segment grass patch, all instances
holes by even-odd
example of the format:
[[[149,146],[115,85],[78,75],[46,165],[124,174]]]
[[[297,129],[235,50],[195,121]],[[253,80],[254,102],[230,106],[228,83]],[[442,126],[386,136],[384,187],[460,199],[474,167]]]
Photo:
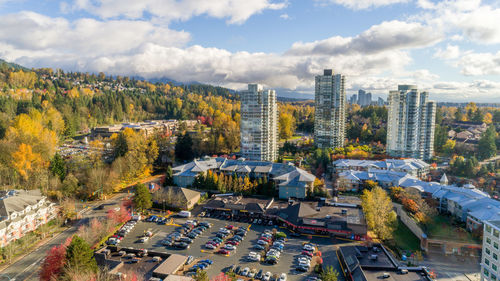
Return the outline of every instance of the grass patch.
[[[470,232],[466,231],[463,227],[455,226],[452,223],[453,219],[442,215],[438,215],[433,217],[431,222],[428,223],[424,229],[424,231],[428,234],[429,238],[436,239],[450,240],[457,241],[472,243],[476,243],[481,242],[476,240]]]
[[[391,248],[397,252],[400,257],[402,253],[409,251],[414,252],[420,249],[420,240],[400,221],[398,221],[398,226],[393,233],[393,239],[388,243]]]

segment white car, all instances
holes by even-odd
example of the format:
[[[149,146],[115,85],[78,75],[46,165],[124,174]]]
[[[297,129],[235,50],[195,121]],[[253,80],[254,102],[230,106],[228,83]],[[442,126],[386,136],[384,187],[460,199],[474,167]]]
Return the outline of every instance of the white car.
[[[140,240],[141,243],[144,243],[148,241],[149,239],[149,237],[145,236],[146,237],[142,237]]]
[[[313,246],[309,244],[305,244],[303,247],[303,250],[312,251],[316,250],[315,249],[314,246]]]
[[[287,275],[284,273],[282,273],[279,278],[278,281],[286,281],[287,279]]]
[[[303,266],[310,267],[310,261],[299,261],[299,266]]]
[[[270,272],[266,272],[265,275],[264,275],[262,280],[265,281],[269,281],[271,277],[271,273]]]
[[[216,247],[214,245],[210,244],[205,244],[205,248],[210,249],[215,249]]]
[[[268,242],[267,242],[263,240],[259,240],[256,242],[260,245],[268,245]]]
[[[246,276],[250,273],[250,269],[247,267],[245,267],[241,273],[242,276]]]
[[[310,264],[310,260],[305,258],[306,257],[300,257],[297,259],[299,263],[305,262],[309,262]]]
[[[234,250],[237,248],[233,245],[227,244],[224,246],[225,249],[230,250]]]

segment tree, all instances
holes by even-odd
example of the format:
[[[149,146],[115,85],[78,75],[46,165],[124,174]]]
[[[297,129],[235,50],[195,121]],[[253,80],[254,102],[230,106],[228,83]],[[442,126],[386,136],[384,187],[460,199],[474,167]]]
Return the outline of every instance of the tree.
[[[75,194],[78,189],[78,180],[73,174],[69,174],[64,180],[62,183],[61,188],[61,189],[63,196],[67,197],[71,197],[75,195]]]
[[[488,128],[483,134],[480,139],[478,143],[478,148],[479,158],[482,159],[486,159],[495,156],[497,152],[497,147],[495,142],[496,140],[496,132],[495,127],[492,125],[488,127]]]
[[[175,147],[175,155],[177,159],[186,161],[190,160],[194,158],[193,146],[193,142],[191,137],[187,132],[182,135],[177,136],[177,141]]]
[[[170,186],[174,185],[173,176],[173,171],[171,165],[170,165],[166,168],[165,179],[164,185],[166,186]]]
[[[12,156],[13,165],[22,178],[24,178],[26,181],[31,171],[36,169],[40,166],[41,162],[41,155],[32,151],[32,147],[29,144],[21,143],[16,151],[15,151]]]
[[[194,275],[194,280],[197,281],[208,281],[209,279],[207,274],[206,271],[198,269],[196,273],[196,275]]]
[[[365,189],[361,197],[362,203],[362,207],[364,212],[368,227],[373,230],[376,235],[382,240],[389,239],[392,235],[392,233],[397,225],[397,216],[393,209],[392,203],[386,192],[381,188],[377,186],[371,190]]]
[[[323,270],[320,275],[321,280],[326,281],[336,281],[338,280],[338,276],[339,274],[336,269],[332,268],[334,267],[330,265],[331,266],[326,266]]]
[[[445,154],[450,155],[452,154],[455,147],[456,141],[454,140],[448,139],[444,145],[442,146],[442,150]]]
[[[152,198],[151,194],[148,189],[144,184],[137,184],[135,188],[135,194],[133,200],[134,208],[135,208],[141,212],[143,212],[147,209],[151,208],[152,204]]]
[[[288,139],[292,137],[295,131],[295,122],[294,118],[291,114],[282,112],[284,113],[280,113],[279,118],[279,137],[282,139]]]
[[[45,258],[40,267],[39,277],[41,281],[46,281],[57,280],[58,277],[63,271],[64,266],[66,262],[66,245],[59,245],[51,248],[48,252]]]
[[[76,235],[75,235],[67,248],[66,253],[67,267],[82,272],[97,272],[98,268],[95,260],[93,251],[85,240]]]
[[[49,168],[53,175],[57,176],[61,179],[59,180],[64,180],[64,179],[66,175],[66,169],[64,161],[60,154],[56,153],[52,159],[51,159]]]
[[[363,188],[370,190],[371,190],[378,186],[378,183],[374,181],[370,180],[366,180],[363,184]]]

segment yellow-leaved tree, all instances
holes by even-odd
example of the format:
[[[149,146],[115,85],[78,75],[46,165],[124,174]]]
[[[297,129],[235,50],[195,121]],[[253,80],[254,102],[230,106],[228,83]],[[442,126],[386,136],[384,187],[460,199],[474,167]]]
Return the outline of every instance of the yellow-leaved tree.
[[[44,162],[40,154],[32,151],[32,148],[29,144],[21,143],[16,151],[12,155],[12,159],[13,163],[12,164],[15,169],[24,180],[27,180],[30,172],[37,169],[42,167]]]
[[[362,207],[369,230],[370,229],[376,234],[378,238],[385,240],[390,238],[397,225],[397,216],[393,209],[392,201],[385,190],[377,186],[371,190],[365,189],[361,197],[362,203]]]

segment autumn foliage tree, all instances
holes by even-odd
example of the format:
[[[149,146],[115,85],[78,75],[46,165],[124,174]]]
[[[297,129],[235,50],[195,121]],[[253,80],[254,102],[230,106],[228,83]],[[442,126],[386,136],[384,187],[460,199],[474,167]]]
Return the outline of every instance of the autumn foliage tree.
[[[64,267],[66,263],[66,250],[71,241],[71,238],[68,238],[64,244],[52,247],[48,252],[40,267],[39,277],[41,281],[47,281],[56,280],[63,272]]]

